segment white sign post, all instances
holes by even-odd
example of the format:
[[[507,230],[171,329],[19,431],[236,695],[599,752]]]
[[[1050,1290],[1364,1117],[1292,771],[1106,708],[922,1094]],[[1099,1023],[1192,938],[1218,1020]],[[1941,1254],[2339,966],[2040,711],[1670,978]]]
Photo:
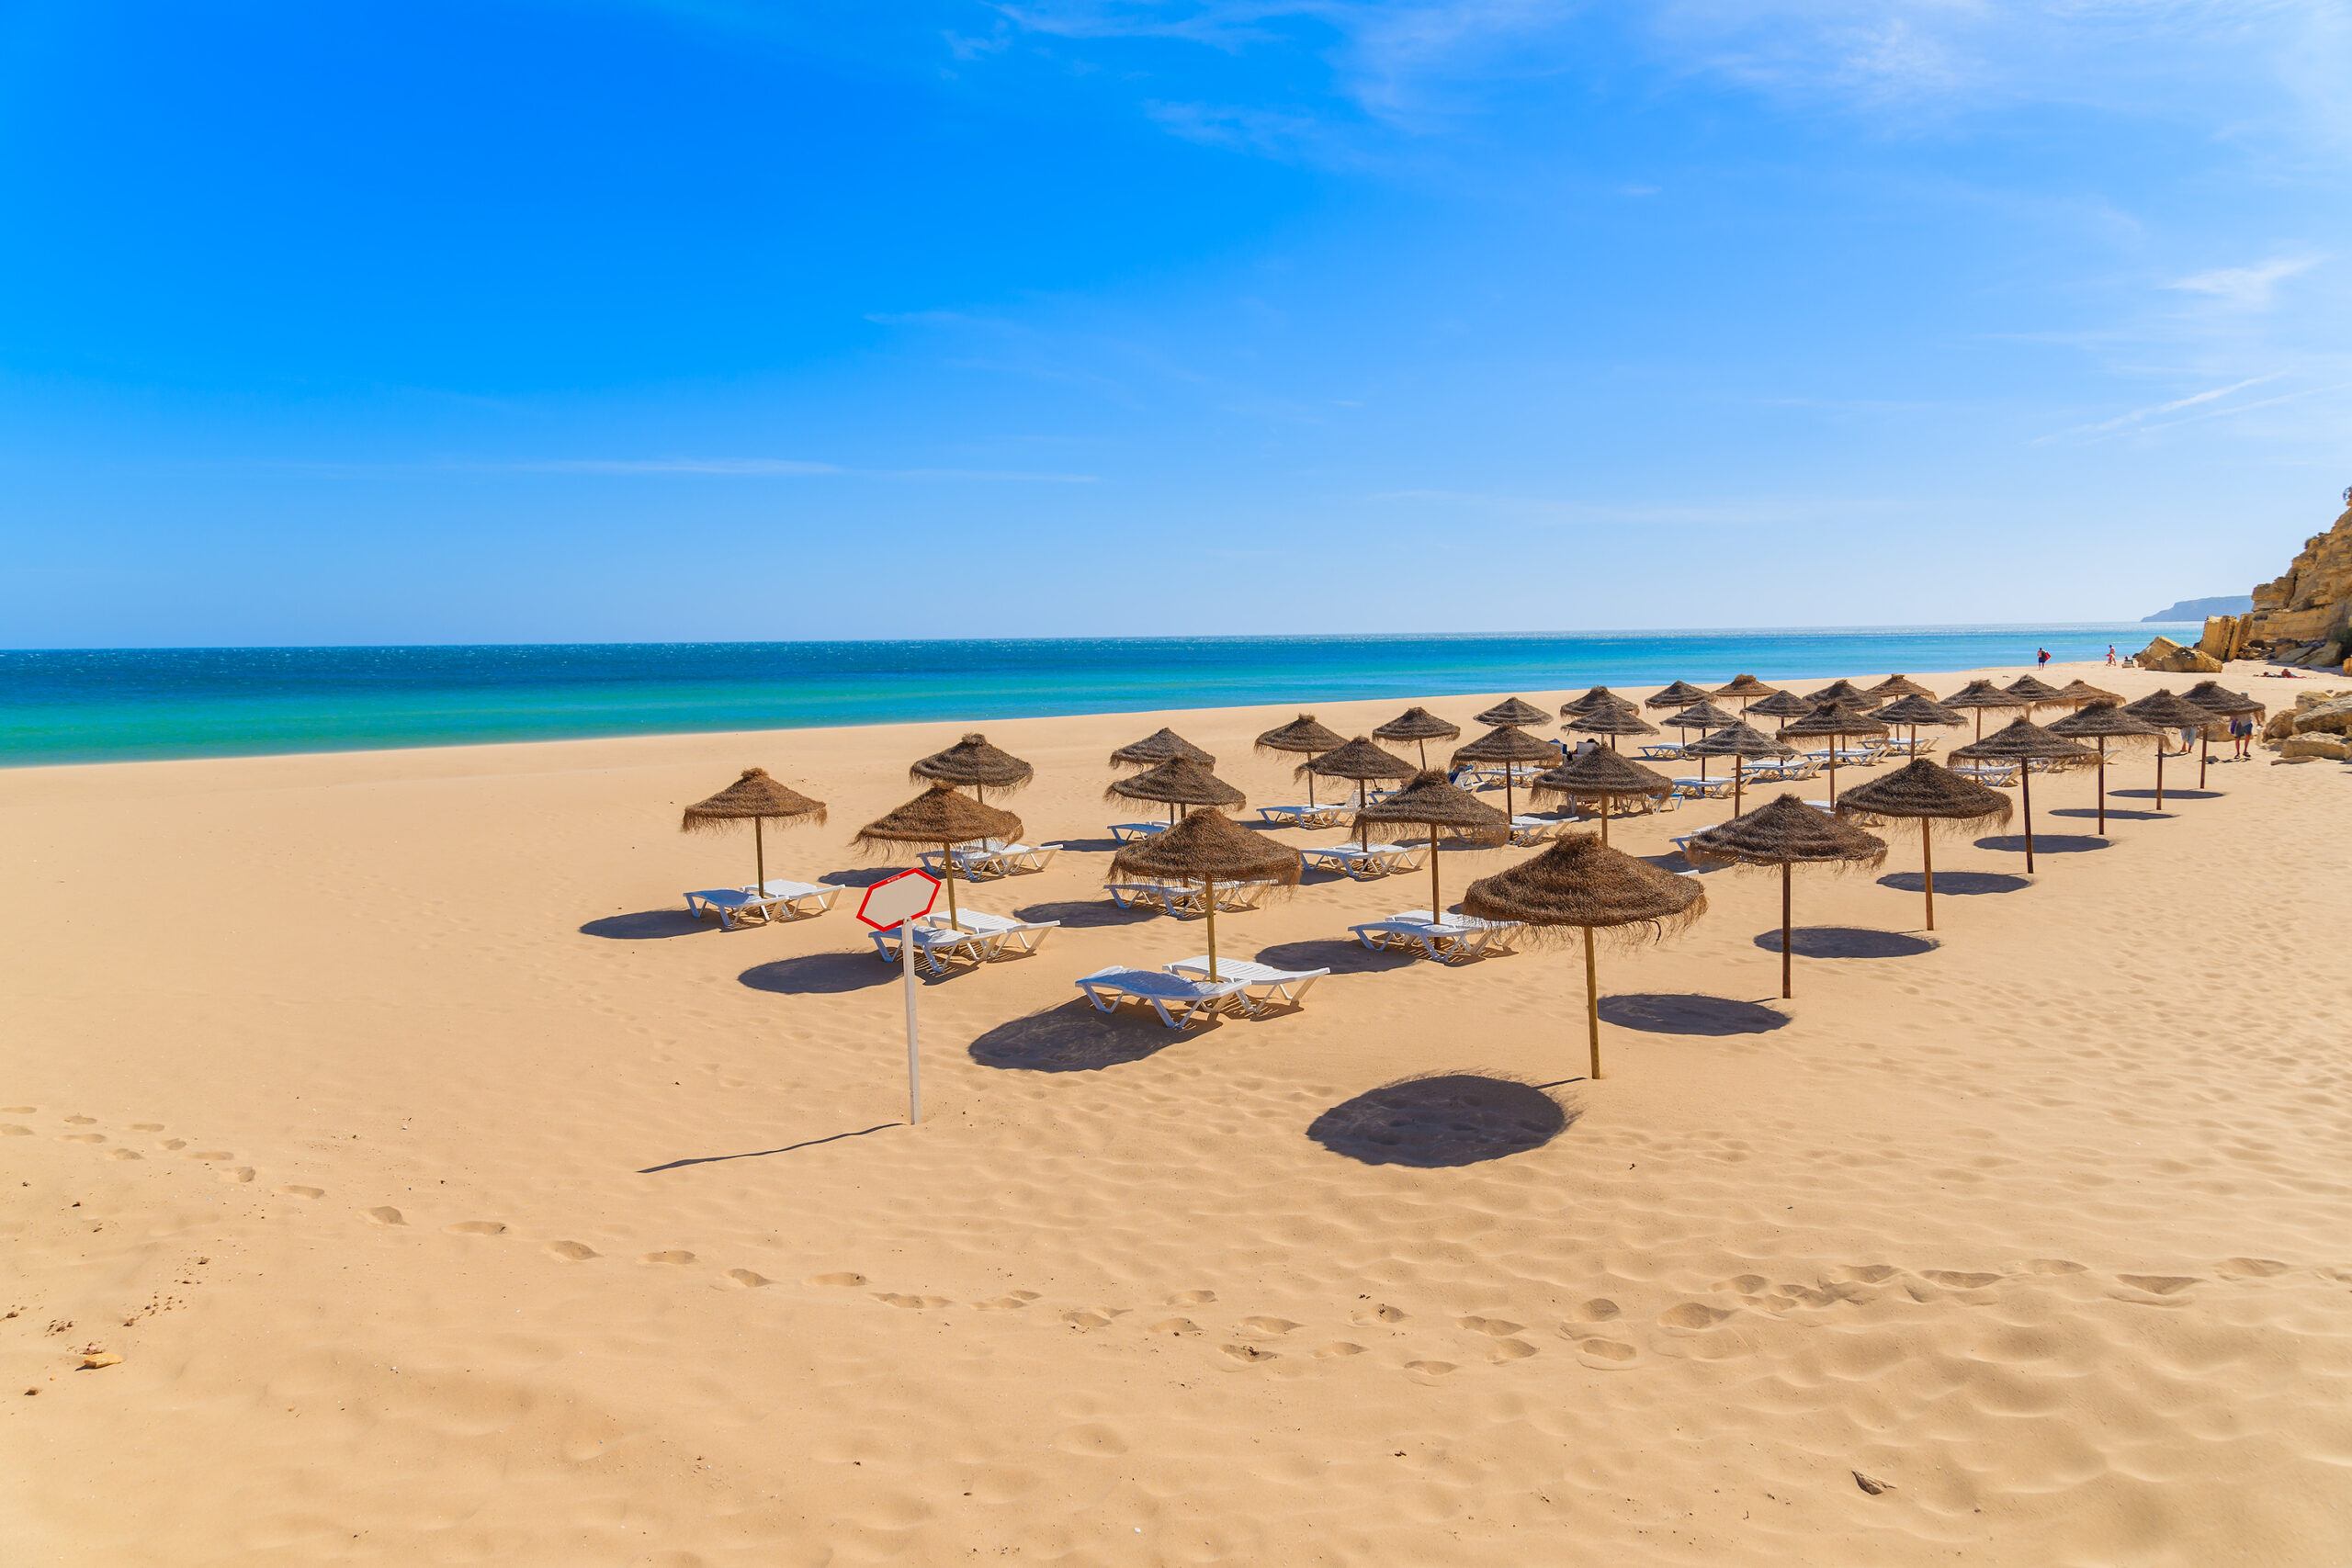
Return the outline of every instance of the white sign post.
[[[855,918],[876,931],[898,927],[901,944],[907,1037],[910,1125],[920,1124],[920,1073],[915,962],[917,945],[914,921],[930,912],[940,890],[940,881],[922,870],[909,870],[873,885],[865,893]]]

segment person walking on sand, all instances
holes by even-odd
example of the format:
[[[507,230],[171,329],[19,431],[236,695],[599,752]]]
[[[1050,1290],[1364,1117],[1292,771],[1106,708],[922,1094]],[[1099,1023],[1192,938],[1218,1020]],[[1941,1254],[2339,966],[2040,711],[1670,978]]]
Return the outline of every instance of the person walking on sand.
[[[2045,667],[2050,662],[2052,656],[2046,649],[2040,649],[2038,652],[2038,658],[2037,661],[2038,667]]]
[[[2234,748],[2233,760],[2250,761],[2250,747],[2254,735],[2254,726],[2249,716],[2241,714],[2233,716],[2229,723],[2229,733]]]
[[[2118,663],[2117,654],[2114,645],[2109,645],[2106,656],[2106,663],[2108,667],[2116,667]]]

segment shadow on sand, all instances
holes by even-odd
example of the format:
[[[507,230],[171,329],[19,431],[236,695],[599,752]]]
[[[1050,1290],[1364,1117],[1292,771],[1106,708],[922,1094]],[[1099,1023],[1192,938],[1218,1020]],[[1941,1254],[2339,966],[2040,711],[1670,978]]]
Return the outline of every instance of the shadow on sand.
[[[1255,961],[1286,971],[1329,970],[1334,975],[1389,972],[1408,965],[1411,961],[1393,950],[1374,952],[1353,939],[1317,939],[1273,944],[1255,953]]]
[[[1935,886],[1938,896],[1981,896],[2010,893],[2023,890],[2033,885],[2024,877],[2004,874],[1967,871],[1946,871],[1936,874]],[[1922,873],[1900,872],[1878,878],[1878,886],[1906,892],[1924,893],[1926,879]]]
[[[2145,810],[2109,805],[2105,814],[2108,819],[2120,821],[2160,820],[2173,819],[2177,814],[2169,811]],[[2044,815],[2053,818],[2097,820],[2099,814],[2095,807],[2061,807],[2049,809]],[[2037,835],[2036,843],[2037,852],[2042,847],[2043,840],[2041,835]],[[2167,791],[2167,798],[2174,793]]]
[[[696,1165],[773,1156],[865,1135],[907,1123],[893,1122],[857,1131],[836,1134],[775,1148],[715,1156],[682,1157],[639,1170],[637,1174],[652,1174]]]
[[[1792,951],[1795,955],[1812,958],[1887,958],[1920,955],[1940,945],[1936,939],[1907,933],[1851,927],[1796,927],[1792,933]],[[1781,951],[1781,931],[1776,928],[1758,934],[1754,940],[1756,946],[1776,953]]]
[[[967,1051],[973,1060],[982,1066],[1002,1069],[1055,1073],[1095,1071],[1142,1060],[1188,1036],[1212,1032],[1223,1026],[1221,1019],[1179,1032],[1166,1027],[1149,1010],[1104,1014],[1082,998],[998,1025],[974,1039]]]
[[[2223,792],[2192,787],[2182,788],[2168,784],[2164,792],[2165,799],[2199,800],[2221,798]],[[2117,798],[2154,799],[2155,792],[2153,787],[2143,788],[2111,789],[2108,792],[2110,799]]]
[[[1092,900],[1057,900],[1024,906],[1013,911],[1017,918],[1025,921],[1057,921],[1066,929],[1128,926],[1146,922],[1160,917],[1159,911],[1146,908],[1121,908],[1107,897]]]
[[[2032,846],[2038,854],[2059,854],[2093,852],[2111,847],[2109,840],[2092,835],[2076,835],[2035,833]],[[1973,841],[1974,847],[1991,851],[2021,853],[2027,849],[2027,840],[2021,833],[1982,838]],[[1939,875],[1939,890],[1943,881]]]
[[[680,908],[615,915],[591,920],[577,928],[581,934],[610,940],[633,941],[665,939],[720,929],[716,918],[699,921]]]
[[[1598,1004],[1600,1019],[1611,1024],[1653,1033],[1716,1037],[1760,1033],[1781,1028],[1790,1021],[1786,1015],[1758,1003],[1702,994],[1645,993],[1602,997]]]
[[[872,951],[820,953],[789,957],[756,965],[740,974],[738,982],[752,988],[788,996],[842,994],[899,982],[901,974],[900,965],[880,962]],[[927,980],[931,977],[919,966],[918,976]]]
[[[1464,1166],[1524,1153],[1544,1145],[1569,1127],[1579,1113],[1532,1084],[1480,1074],[1439,1074],[1394,1081],[1325,1111],[1307,1129],[1306,1136],[1336,1154],[1370,1165],[1400,1165],[1431,1168]]]

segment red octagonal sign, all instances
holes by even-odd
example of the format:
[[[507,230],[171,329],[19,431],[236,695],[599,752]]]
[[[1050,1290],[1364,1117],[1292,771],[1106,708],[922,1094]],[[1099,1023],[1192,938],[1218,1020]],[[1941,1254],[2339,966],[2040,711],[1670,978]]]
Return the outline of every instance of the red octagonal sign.
[[[930,912],[937,897],[941,880],[920,869],[911,869],[872,885],[865,893],[855,918],[875,930],[887,930]]]

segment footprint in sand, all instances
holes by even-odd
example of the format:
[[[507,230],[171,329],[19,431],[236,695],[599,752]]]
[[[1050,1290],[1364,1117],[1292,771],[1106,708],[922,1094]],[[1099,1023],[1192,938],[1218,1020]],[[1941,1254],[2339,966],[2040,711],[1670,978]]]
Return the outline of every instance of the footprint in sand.
[[[280,1185],[273,1190],[277,1195],[299,1197],[309,1199],[316,1199],[324,1196],[324,1190],[317,1187],[299,1185]]]
[[[164,1130],[164,1123],[149,1123],[143,1122],[129,1124],[129,1131],[142,1133],[157,1133]]]
[[[771,1285],[774,1281],[752,1270],[741,1269],[726,1270],[721,1278],[734,1288],[755,1289]]]
[[[1714,1283],[1710,1288],[1714,1291],[1733,1292],[1747,1296],[1760,1296],[1770,1287],[1770,1281],[1761,1276],[1750,1273],[1738,1276]]]
[[[99,1144],[107,1141],[103,1134],[70,1134],[60,1135],[60,1141],[73,1142],[82,1144]]]
[[[1855,1266],[1839,1270],[1838,1277],[1846,1280],[1872,1284],[1883,1283],[1902,1271],[1893,1266],[1882,1265]]]
[[[33,1115],[38,1113],[38,1108],[31,1106],[19,1106],[16,1107],[0,1107],[0,1114],[17,1115]]]
[[[1177,1292],[1168,1297],[1165,1304],[1171,1306],[1201,1305],[1214,1303],[1216,1298],[1215,1292],[1209,1290],[1191,1290]]]
[[[96,1119],[89,1116],[77,1114],[65,1116],[62,1120],[67,1125],[87,1125],[94,1124]]]
[[[1954,1289],[1978,1289],[1998,1283],[2003,1276],[1992,1273],[1946,1270],[1924,1270],[1922,1277],[1934,1283]]]
[[[12,1124],[0,1124],[0,1136],[32,1136],[32,1129],[24,1126],[11,1123]]]
[[[2281,1261],[2246,1258],[2233,1258],[2223,1260],[2217,1266],[2216,1272],[2223,1277],[2233,1279],[2271,1277],[2287,1271],[2290,1266]]]
[[[1442,1376],[1457,1370],[1456,1364],[1436,1360],[1413,1360],[1404,1363],[1405,1370],[1430,1376]]]
[[[2034,1273],[2047,1275],[2064,1275],[2087,1272],[2087,1266],[2068,1260],[2057,1259],[2033,1259],[2026,1266]]]
[[[564,1240],[556,1240],[546,1243],[546,1249],[559,1258],[571,1261],[582,1261],[594,1258],[600,1256],[594,1249],[575,1241]]]
[[[223,1180],[237,1184],[250,1184],[254,1179],[255,1173],[254,1168],[246,1167],[223,1168],[215,1172]]]
[[[1023,1309],[1040,1297],[1037,1292],[1023,1291],[1013,1291],[1002,1296],[974,1303],[980,1310],[1001,1311]]]
[[[1400,1309],[1383,1303],[1376,1303],[1370,1306],[1358,1308],[1351,1314],[1351,1321],[1360,1325],[1368,1325],[1375,1323],[1392,1324],[1405,1321],[1408,1314]]]
[[[1340,1341],[1321,1347],[1314,1351],[1313,1355],[1320,1359],[1335,1359],[1351,1357],[1365,1353],[1366,1348],[1352,1342]]]
[[[1487,1358],[1491,1362],[1502,1363],[1530,1358],[1539,1353],[1536,1345],[1517,1338],[1504,1337],[1497,1339],[1487,1352]]]
[[[833,1287],[856,1287],[867,1283],[867,1277],[854,1272],[836,1272],[809,1277],[806,1282],[811,1285]]]
[[[1253,1334],[1270,1337],[1280,1337],[1304,1325],[1281,1317],[1267,1315],[1255,1315],[1241,1320],[1239,1327]]]
[[[1237,1362],[1245,1365],[1256,1365],[1279,1359],[1276,1353],[1266,1350],[1257,1346],[1246,1344],[1229,1344],[1221,1348],[1223,1353]]]
[[[689,1251],[673,1249],[651,1252],[642,1255],[639,1261],[647,1264],[686,1265],[695,1262],[695,1255]]]
[[[138,1160],[143,1159],[143,1156],[135,1151],[120,1148],[116,1148],[108,1152],[108,1158],[119,1161]]]
[[[1690,1301],[1673,1307],[1659,1314],[1657,1321],[1661,1325],[1674,1328],[1693,1330],[1708,1328],[1736,1314],[1737,1309],[1720,1308]]]
[[[1638,1358],[1639,1351],[1633,1345],[1599,1337],[1589,1337],[1577,1341],[1577,1347],[1579,1358],[1585,1365],[1602,1370],[1621,1370],[1633,1364]]]
[[[2193,1277],[2119,1274],[2116,1278],[2122,1283],[2161,1296],[2173,1294],[2200,1281]]]
[[[444,1227],[446,1233],[456,1235],[495,1235],[504,1234],[508,1228],[503,1223],[485,1220],[474,1220],[456,1223]]]
[[[398,1209],[390,1206],[379,1206],[364,1211],[368,1217],[376,1224],[390,1226],[406,1224],[405,1218]]]
[[[234,1156],[232,1151],[212,1150],[209,1151],[190,1151],[181,1157],[212,1162],[232,1160]]]
[[[933,1309],[953,1304],[948,1298],[932,1295],[921,1295],[893,1292],[876,1292],[875,1298],[895,1307],[910,1309]]]
[[[1456,1319],[1457,1325],[1469,1331],[1498,1338],[1518,1334],[1524,1325],[1505,1320],[1474,1316],[1465,1316]]]
[[[1176,1317],[1160,1320],[1146,1326],[1148,1333],[1182,1337],[1200,1334],[1201,1330],[1196,1324],[1186,1318]]]
[[[166,1151],[175,1151],[186,1147],[186,1140],[174,1138],[158,1140],[155,1146],[160,1149]]]
[[[1067,1310],[1060,1314],[1061,1319],[1068,1326],[1083,1332],[1108,1325],[1112,1320],[1109,1316],[1084,1310]],[[911,1301],[893,1301],[893,1304],[918,1304]]]

